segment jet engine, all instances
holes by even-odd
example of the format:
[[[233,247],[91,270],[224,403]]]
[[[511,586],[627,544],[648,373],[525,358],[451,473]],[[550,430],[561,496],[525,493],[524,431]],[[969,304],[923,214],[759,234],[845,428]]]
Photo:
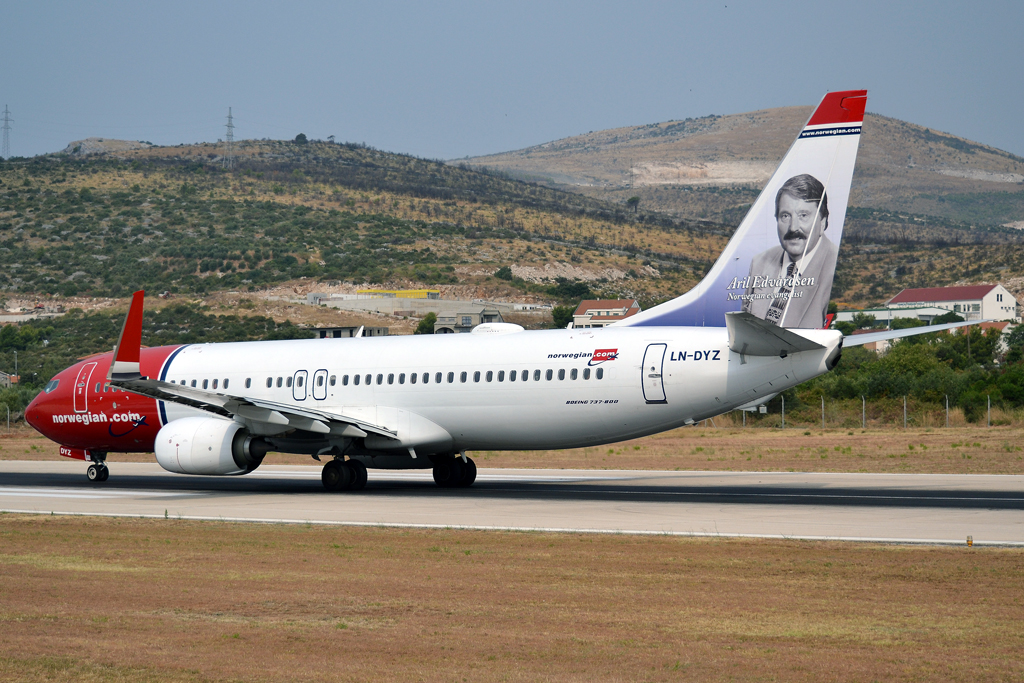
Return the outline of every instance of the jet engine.
[[[157,461],[165,470],[182,474],[207,475],[235,475],[246,474],[256,469],[271,448],[270,444],[258,437],[254,437],[239,423],[216,417],[188,417],[175,420],[162,427],[156,436],[154,449]]]

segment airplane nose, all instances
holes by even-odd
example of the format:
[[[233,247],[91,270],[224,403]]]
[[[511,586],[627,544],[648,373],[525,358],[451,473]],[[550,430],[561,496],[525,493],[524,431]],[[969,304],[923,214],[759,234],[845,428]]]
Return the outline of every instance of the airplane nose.
[[[41,412],[39,408],[40,403],[44,394],[41,393],[35,397],[26,408],[24,414],[25,420],[27,423],[38,431],[39,429],[39,421],[41,416]]]

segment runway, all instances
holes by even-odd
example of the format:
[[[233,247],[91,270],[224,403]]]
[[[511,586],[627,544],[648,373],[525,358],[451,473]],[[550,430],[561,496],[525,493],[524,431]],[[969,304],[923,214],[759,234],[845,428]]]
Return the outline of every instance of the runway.
[[[192,477],[167,473],[154,463],[110,463],[111,478],[102,484],[88,482],[81,462],[1,461],[0,466],[0,511],[121,516],[260,522],[522,530],[573,532],[850,540],[904,543],[964,544],[970,535],[976,545],[1024,545],[1024,475],[929,475],[481,469],[476,484],[470,489],[440,489],[433,484],[429,471],[372,471],[365,491],[327,494],[320,484],[320,466],[265,466],[245,477]]]

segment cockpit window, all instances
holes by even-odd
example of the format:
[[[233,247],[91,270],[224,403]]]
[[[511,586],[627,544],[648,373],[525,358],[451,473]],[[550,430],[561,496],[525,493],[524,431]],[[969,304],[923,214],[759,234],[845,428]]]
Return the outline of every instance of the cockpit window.
[[[56,379],[52,379],[46,386],[44,389],[45,393],[50,393],[55,390],[58,386],[60,380]]]

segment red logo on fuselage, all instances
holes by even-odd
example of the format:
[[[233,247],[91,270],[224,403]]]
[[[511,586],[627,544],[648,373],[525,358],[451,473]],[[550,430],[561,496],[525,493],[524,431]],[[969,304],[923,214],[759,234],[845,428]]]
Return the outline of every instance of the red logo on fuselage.
[[[618,349],[596,349],[593,354],[587,365],[593,366],[608,361],[612,361],[616,359],[618,355]]]

